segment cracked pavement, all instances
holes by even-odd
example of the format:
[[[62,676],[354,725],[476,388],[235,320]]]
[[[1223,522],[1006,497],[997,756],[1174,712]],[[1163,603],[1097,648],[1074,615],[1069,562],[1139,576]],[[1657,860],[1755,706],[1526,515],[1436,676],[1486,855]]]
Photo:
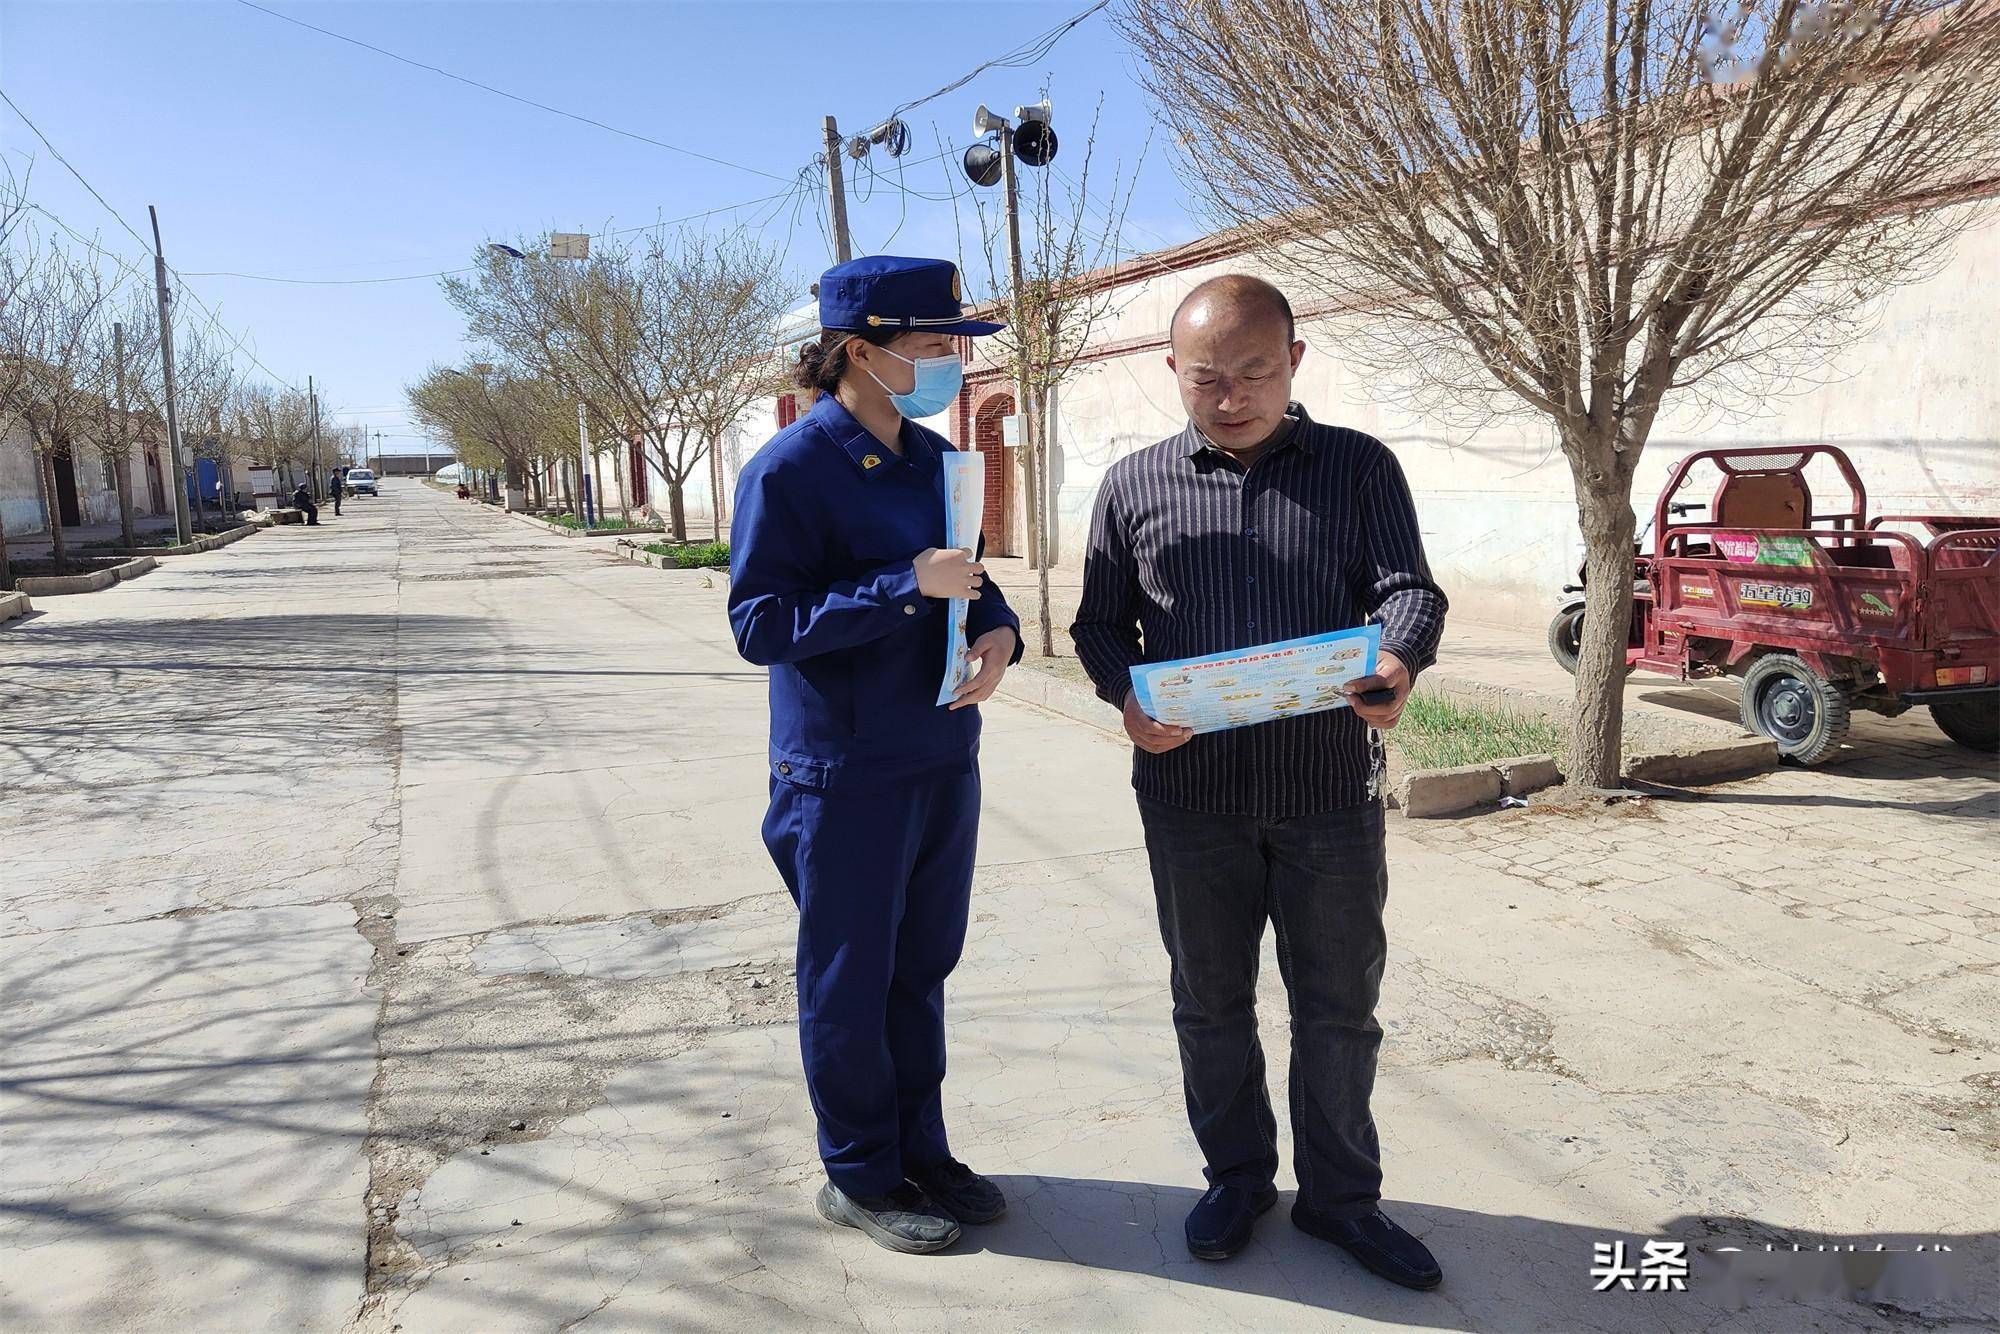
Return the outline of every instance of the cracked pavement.
[[[642,568],[405,481],[321,528],[276,528],[0,630],[0,1326],[33,1331],[396,1330],[1084,1329],[1823,1330],[2000,1326],[2000,1028],[2000,896],[1991,888],[1993,775],[1944,768],[1911,739],[1888,772],[1848,771],[1842,798],[1786,772],[1652,812],[1395,824],[1379,1114],[1391,1212],[1436,1249],[1448,1277],[1432,1294],[1392,1289],[1271,1213],[1242,1257],[1219,1266],[1189,1259],[1179,1229],[1202,1184],[1183,1114],[1160,948],[1122,748],[1093,730],[1009,703],[988,708],[986,811],[970,941],[950,991],[953,1147],[1008,1190],[1011,1214],[938,1257],[896,1257],[812,1215],[818,1168],[797,1059],[789,905],[756,837],[765,795],[763,678],[732,652],[717,577]],[[1592,1292],[1596,1242],[1687,1241],[1695,1260],[1688,1292]],[[1261,995],[1274,1088],[1287,1061],[1282,992],[1268,960]],[[1951,1245],[1951,1256],[1759,1254],[1792,1244]]]

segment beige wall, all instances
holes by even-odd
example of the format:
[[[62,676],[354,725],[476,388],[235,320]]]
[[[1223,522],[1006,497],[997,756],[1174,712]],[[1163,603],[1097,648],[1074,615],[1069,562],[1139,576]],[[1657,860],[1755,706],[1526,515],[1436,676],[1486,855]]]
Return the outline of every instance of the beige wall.
[[[2000,514],[2000,211],[1989,206],[1979,227],[1962,237],[1937,276],[1891,293],[1856,324],[1855,340],[1803,388],[1705,411],[1671,407],[1655,428],[1635,484],[1634,505],[1643,523],[1673,462],[1692,450],[1744,443],[1833,443],[1852,454],[1875,511]],[[1430,559],[1460,614],[1539,628],[1577,564],[1579,539],[1567,465],[1542,419],[1524,415],[1466,435],[1398,409],[1366,376],[1341,360],[1343,322],[1331,317],[1301,326],[1309,348],[1294,391],[1315,417],[1373,433],[1396,450],[1415,494]],[[1097,483],[1114,460],[1176,432],[1185,421],[1161,345],[1090,361],[1058,394],[1054,465],[1059,523],[1054,546],[1058,565],[1080,560]],[[1163,340],[1173,309],[1192,286],[1221,272],[1258,270],[1248,256],[1158,275],[1118,289],[1094,340],[1098,347]],[[775,399],[753,406],[723,450],[729,487],[740,465],[777,429]],[[706,479],[689,489],[689,512],[707,514]],[[982,381],[976,343],[970,402],[998,384]],[[1020,486],[1014,486],[1013,532],[1021,533]],[[950,432],[957,414],[927,423]]]
[[[1817,387],[1712,411],[1670,410],[1655,429],[1635,485],[1635,506],[1644,522],[1671,463],[1691,450],[1743,443],[1833,443],[1850,451],[1868,489],[1871,510],[2000,514],[2000,213],[1989,212],[1983,225],[1963,237],[1940,274],[1889,295],[1834,364],[1814,374]],[[1543,420],[1525,416],[1466,435],[1400,411],[1341,358],[1342,320],[1326,318],[1301,327],[1309,348],[1294,393],[1317,418],[1369,431],[1393,447],[1411,480],[1432,564],[1460,612],[1484,619],[1538,626],[1577,564],[1578,536],[1568,468]],[[1058,395],[1056,461],[1059,563],[1080,558],[1097,481],[1115,459],[1177,431],[1185,421],[1162,347],[1092,362]],[[1242,258],[1156,277],[1120,290],[1098,344],[1162,338],[1176,303],[1196,284],[1218,273],[1256,268]]]

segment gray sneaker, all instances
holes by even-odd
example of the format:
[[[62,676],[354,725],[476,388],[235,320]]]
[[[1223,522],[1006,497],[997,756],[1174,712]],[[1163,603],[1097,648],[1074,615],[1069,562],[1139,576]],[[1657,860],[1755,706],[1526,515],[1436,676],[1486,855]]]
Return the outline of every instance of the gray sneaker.
[[[828,1181],[815,1199],[818,1215],[830,1222],[860,1230],[879,1245],[897,1252],[917,1254],[936,1251],[949,1246],[960,1237],[960,1225],[920,1189],[906,1182],[884,1197],[850,1197]]]

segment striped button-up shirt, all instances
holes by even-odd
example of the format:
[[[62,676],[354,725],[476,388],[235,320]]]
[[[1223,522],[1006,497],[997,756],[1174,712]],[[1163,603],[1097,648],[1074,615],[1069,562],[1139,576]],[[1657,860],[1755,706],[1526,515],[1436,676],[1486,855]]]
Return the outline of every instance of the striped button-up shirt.
[[[1435,661],[1447,600],[1430,576],[1407,483],[1396,457],[1376,439],[1353,430],[1316,424],[1294,403],[1292,426],[1244,467],[1189,426],[1179,434],[1118,461],[1098,489],[1079,611],[1071,631],[1082,663],[1105,701],[1122,708],[1135,664],[1204,655],[1380,622],[1383,647],[1416,672]],[[1134,786],[1141,795],[1184,809],[1276,819],[1359,805],[1369,799],[1371,758],[1367,727],[1351,709],[1338,709],[1200,735],[1161,756],[1135,750]]]

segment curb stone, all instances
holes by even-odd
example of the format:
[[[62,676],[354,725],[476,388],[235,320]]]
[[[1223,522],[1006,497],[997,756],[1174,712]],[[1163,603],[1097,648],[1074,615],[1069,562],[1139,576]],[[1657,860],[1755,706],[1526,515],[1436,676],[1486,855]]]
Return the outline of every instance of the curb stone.
[[[0,623],[30,614],[33,610],[32,602],[25,592],[0,592]]]
[[[1091,691],[1046,672],[1029,668],[1025,670],[1011,670],[1003,675],[998,691],[1002,695],[1030,704],[1121,738],[1126,735],[1119,715]]]
[[[641,533],[650,538],[664,538],[666,529],[598,529],[587,533],[580,530],[567,528],[546,521],[536,516],[519,512],[503,511],[508,518],[527,523],[540,530],[571,539],[629,538],[635,533]]]
[[[67,595],[101,591],[118,583],[137,577],[157,568],[157,561],[151,555],[130,560],[85,574],[24,578],[16,580],[18,593],[40,596]]]
[[[183,546],[114,548],[107,554],[132,557],[172,557],[212,551],[241,540],[269,526],[269,523],[253,521],[220,533],[206,534]]]

